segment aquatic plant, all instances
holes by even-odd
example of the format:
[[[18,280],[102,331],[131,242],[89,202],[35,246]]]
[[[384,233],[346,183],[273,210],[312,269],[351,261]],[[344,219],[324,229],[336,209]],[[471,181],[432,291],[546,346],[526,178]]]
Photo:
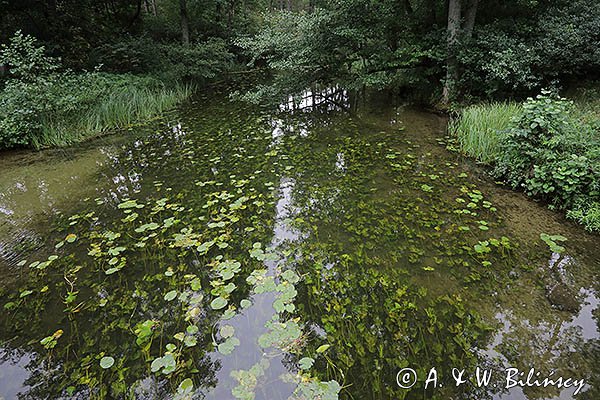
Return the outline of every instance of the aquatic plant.
[[[507,236],[500,216],[488,193],[473,182],[470,172],[451,157],[440,159],[443,143],[427,143],[407,131],[384,130],[366,120],[321,115],[308,134],[298,134],[316,115],[297,115],[285,135],[273,138],[270,115],[217,103],[198,108],[167,127],[162,120],[150,124],[111,156],[111,164],[101,170],[109,183],[98,187],[97,195],[79,204],[71,215],[57,215],[45,246],[19,262],[23,277],[11,290],[1,292],[0,338],[8,352],[28,351],[33,369],[26,394],[32,397],[136,398],[189,398],[197,395],[216,398],[346,398],[410,398],[423,395],[421,382],[410,392],[397,387],[394,374],[406,365],[473,366],[489,361],[480,351],[490,338],[490,316],[479,311],[497,304],[496,290],[511,296],[512,271],[525,274],[517,241]],[[439,396],[470,396],[472,391],[447,384]]]

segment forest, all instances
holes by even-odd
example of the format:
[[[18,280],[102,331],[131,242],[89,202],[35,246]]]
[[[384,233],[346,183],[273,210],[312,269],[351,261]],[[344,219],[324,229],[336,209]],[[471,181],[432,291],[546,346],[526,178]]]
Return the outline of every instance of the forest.
[[[600,394],[600,33],[600,1],[583,0],[0,0],[0,276],[0,399],[223,399],[258,400],[369,399],[597,399]],[[555,381],[545,385],[528,382],[510,385],[505,371],[514,370]],[[490,385],[478,385],[478,369],[492,370]],[[463,370],[466,382],[457,383],[455,369]],[[431,385],[432,368],[436,369],[436,385]]]

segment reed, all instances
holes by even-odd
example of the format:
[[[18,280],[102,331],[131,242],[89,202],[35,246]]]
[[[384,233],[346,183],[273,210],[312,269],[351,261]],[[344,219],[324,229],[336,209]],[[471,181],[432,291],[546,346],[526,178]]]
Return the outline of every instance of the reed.
[[[461,150],[466,154],[478,160],[479,162],[488,164],[493,162],[498,153],[498,146],[503,134],[509,127],[514,118],[518,117],[521,112],[521,105],[511,102],[496,102],[469,106],[461,111],[458,117],[451,120],[449,124],[449,132],[457,138]]]
[[[122,129],[155,117],[174,107],[191,95],[193,88],[189,85],[177,85],[172,88],[160,87],[145,87],[138,85],[125,86],[118,85],[114,87],[109,87],[102,91],[97,98],[81,104],[81,110],[74,110],[68,114],[62,113],[56,115],[51,113],[43,115],[40,135],[33,138],[32,144],[35,148],[54,147],[64,146],[104,134],[111,131]]]

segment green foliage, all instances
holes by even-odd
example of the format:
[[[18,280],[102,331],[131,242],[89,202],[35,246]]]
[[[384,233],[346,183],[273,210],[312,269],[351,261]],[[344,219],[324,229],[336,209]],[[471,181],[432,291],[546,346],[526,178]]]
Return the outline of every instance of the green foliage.
[[[523,106],[523,113],[508,133],[501,147],[494,171],[496,177],[505,178],[511,186],[524,188],[528,194],[543,199],[559,209],[570,209],[580,200],[585,198],[594,199],[599,195],[600,177],[599,165],[600,145],[599,133],[591,127],[573,119],[571,115],[573,104],[565,99],[557,97],[546,90],[540,95],[527,101]]]
[[[339,68],[339,63],[333,60],[339,56],[339,50],[332,47],[325,48],[322,35],[331,24],[332,15],[323,10],[318,10],[313,13],[301,13],[275,12],[264,15],[264,27],[256,36],[241,38],[235,43],[247,52],[251,59],[249,65],[265,63],[276,73],[276,82],[269,86],[259,86],[254,92],[245,95],[246,100],[262,101],[266,98],[274,97],[278,99],[284,93],[288,92],[295,93],[301,91],[312,82],[321,82],[328,81],[334,75],[338,78],[342,78],[342,71],[338,70],[334,72],[330,68]]]
[[[583,201],[576,205],[574,209],[567,211],[567,217],[571,219],[576,221],[584,226],[588,231],[595,232],[600,232],[600,202],[594,202],[587,204]]]
[[[461,150],[466,154],[484,163],[490,163],[497,157],[499,144],[502,140],[503,136],[513,120],[519,117],[521,110],[521,105],[511,102],[509,103],[494,103],[473,105],[461,110],[458,117],[450,120],[448,129],[451,134],[457,138]]]
[[[38,78],[32,81],[11,80],[6,84],[0,99],[0,147],[8,148],[25,146],[38,148],[50,146],[61,146],[98,135],[107,130],[122,128],[162,113],[190,95],[190,88],[176,85],[171,89],[167,88],[155,78],[92,72],[80,74],[67,72]]]
[[[44,46],[39,45],[38,41],[33,37],[29,35],[24,35],[19,29],[10,39],[8,43],[0,46],[0,65],[4,64],[9,66],[9,74],[11,78],[18,79],[25,82],[33,82],[41,76],[45,76],[55,71],[60,67],[59,60],[46,56]]]
[[[440,37],[438,30],[422,30],[417,34],[409,29],[400,28],[403,22],[409,25],[411,20],[404,15],[394,14],[399,12],[397,2],[388,1],[355,0],[351,1],[336,1],[308,12],[270,11],[263,16],[264,22],[261,30],[256,35],[240,37],[235,43],[243,49],[250,59],[249,65],[265,65],[274,73],[274,80],[268,85],[259,85],[252,91],[244,95],[245,100],[264,101],[274,97],[278,100],[283,95],[296,94],[310,86],[339,84],[346,89],[369,87],[381,89],[396,86],[428,87],[432,75],[439,74],[442,68],[432,60],[440,61],[445,57],[440,50]],[[372,29],[379,25],[381,29]]]
[[[378,88],[410,88],[428,102],[438,93],[445,74],[448,57],[446,29],[447,3],[440,0],[418,1],[374,0],[317,1],[299,0],[280,2],[261,0],[235,1],[213,0],[186,0],[190,41],[189,45],[182,44],[182,17],[180,3],[174,0],[157,0],[150,2],[119,1],[105,8],[90,0],[64,3],[29,2],[24,6],[13,0],[2,3],[7,17],[0,20],[0,31],[11,33],[19,30],[36,33],[52,54],[60,55],[68,66],[76,69],[93,68],[102,63],[108,72],[158,73],[161,79],[207,81],[248,61],[252,67],[267,67],[276,74],[271,84],[256,87],[246,97],[253,100],[293,93],[312,85],[338,83],[347,88],[371,87]],[[578,0],[536,1],[511,0],[502,2],[480,2],[473,34],[459,35],[458,44],[450,50],[460,72],[456,86],[462,94],[488,97],[518,92],[528,94],[551,82],[596,75],[600,65],[600,51],[596,45],[600,39],[600,4],[594,1]],[[21,36],[16,47],[27,49],[26,37]],[[16,68],[28,68],[27,63],[15,62]],[[25,60],[20,53],[10,57]]]
[[[551,251],[557,253],[561,253],[565,251],[565,247],[558,245],[557,241],[558,242],[562,242],[567,241],[567,238],[561,235],[549,235],[545,233],[541,233],[540,235],[540,239],[546,243],[549,247]]]
[[[596,44],[600,39],[600,3],[583,0],[575,1],[559,1],[549,4],[542,2],[534,2],[524,7],[507,4],[506,7],[512,9],[500,14],[489,11],[478,18],[482,23],[476,26],[474,38],[462,43],[457,55],[464,69],[460,84],[462,91],[484,96],[505,95],[516,92],[529,93],[554,80],[566,80],[576,76],[587,77],[596,75],[600,65],[600,51]],[[486,21],[487,13],[493,17]]]
[[[600,117],[588,106],[598,100],[586,97],[585,104],[579,100],[577,105],[544,89],[535,99],[530,98],[521,106],[513,105],[505,106],[496,104],[471,106],[464,110],[458,118],[450,123],[450,131],[457,136],[462,151],[493,166],[493,176],[503,179],[514,188],[523,188],[529,195],[546,201],[551,207],[568,211],[569,218],[579,221],[589,230],[598,230],[598,209],[595,205],[600,197]]]
[[[148,38],[140,38],[110,43],[106,43],[94,51],[91,56],[91,65],[101,65],[103,70],[110,72],[121,73],[131,72],[138,73],[150,73],[158,77],[165,82],[191,81],[195,83],[202,84],[222,75],[233,67],[233,55],[223,39],[211,38],[201,42],[184,45],[177,43],[168,43],[158,42]]]

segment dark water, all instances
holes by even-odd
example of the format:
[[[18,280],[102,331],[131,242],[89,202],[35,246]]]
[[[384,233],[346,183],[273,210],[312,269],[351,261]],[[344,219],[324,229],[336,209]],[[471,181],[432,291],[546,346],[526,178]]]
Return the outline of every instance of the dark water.
[[[598,306],[600,240],[522,195],[502,188],[487,179],[485,172],[450,150],[443,117],[405,105],[383,94],[362,97],[339,91],[326,99],[311,96],[270,109],[235,103],[220,95],[201,96],[165,118],[141,128],[64,150],[7,154],[0,161],[0,307],[0,399],[88,398],[327,399],[422,399],[571,399],[576,387],[506,387],[506,368],[537,372],[539,381],[548,376],[584,380],[578,399],[596,399],[600,393]],[[414,369],[420,380],[410,389],[399,388],[396,375],[403,368]],[[553,254],[539,234],[565,235],[564,252]],[[493,372],[489,385],[478,387],[474,377],[477,367]],[[463,377],[473,380],[456,388],[452,368],[465,369]],[[436,388],[424,381],[434,366],[438,375]]]

